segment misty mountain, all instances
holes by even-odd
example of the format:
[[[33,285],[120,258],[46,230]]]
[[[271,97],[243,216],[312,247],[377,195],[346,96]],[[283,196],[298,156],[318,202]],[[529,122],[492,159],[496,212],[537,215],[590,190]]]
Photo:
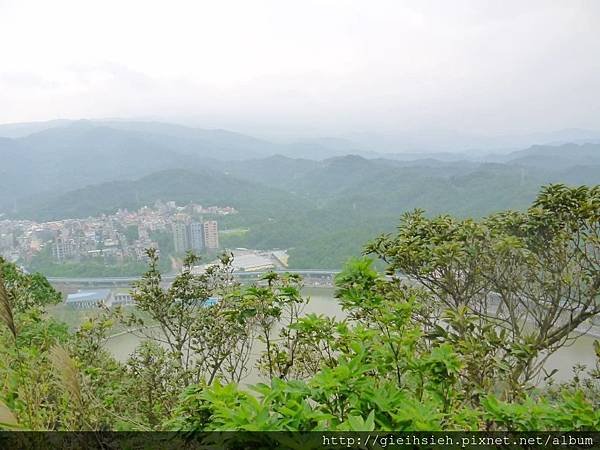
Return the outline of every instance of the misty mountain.
[[[18,138],[49,129],[65,126],[74,122],[70,120],[56,119],[58,120],[42,121],[36,122],[14,123],[0,124],[0,137],[11,138]]]
[[[0,149],[2,160],[7,162],[11,169],[5,168],[16,180],[10,184],[18,187],[18,191],[10,193],[6,191],[0,192],[0,205],[6,205],[35,194],[64,192],[105,181],[138,177],[167,168],[193,167],[199,164],[199,159],[189,155],[183,155],[163,146],[151,142],[131,132],[80,124],[58,127],[32,134],[26,137],[12,140],[3,140],[4,144]]]
[[[433,153],[389,154],[382,157],[376,152],[355,152],[352,141],[325,139],[301,142],[302,152],[314,158],[293,158],[289,156],[290,146],[272,143],[221,130],[201,130],[175,125],[146,122],[79,121],[52,127],[17,138],[0,138],[0,210],[12,216],[45,220],[111,213],[120,208],[136,208],[162,200],[235,206],[241,214],[220,219],[223,227],[242,227],[250,229],[243,237],[225,237],[224,245],[257,248],[289,248],[294,267],[336,267],[349,256],[358,254],[363,243],[380,231],[393,230],[402,212],[421,207],[430,214],[449,213],[461,216],[480,216],[500,210],[526,208],[542,185],[552,182],[564,182],[572,185],[600,183],[600,144],[539,145],[504,154],[475,157],[469,153]],[[330,153],[335,156],[316,158]]]
[[[254,159],[243,161],[215,162],[210,163],[213,168],[221,171],[227,175],[231,175],[241,179],[257,182],[269,186],[289,190],[297,179],[301,179],[306,175],[319,167],[320,162],[306,159],[297,159],[279,155],[275,155],[266,158]]]
[[[575,128],[566,129],[542,133],[538,133],[520,136],[521,140],[526,141],[530,141],[526,144],[520,146],[524,147],[533,143],[551,145],[559,145],[573,143],[578,144],[593,143],[600,144],[600,131],[594,130]]]
[[[223,130],[201,130],[177,125],[149,122],[103,121],[91,121],[83,120],[74,122],[66,126],[52,128],[21,138],[23,142],[36,144],[36,148],[45,148],[49,150],[59,150],[76,151],[86,145],[84,138],[88,136],[95,138],[101,136],[105,137],[108,151],[122,149],[123,144],[128,144],[122,139],[131,139],[153,147],[180,154],[189,154],[199,157],[226,160],[244,159],[272,154],[274,145],[270,143],[244,135]]]
[[[221,198],[213,187],[220,186],[226,194],[232,192],[227,183],[245,182],[249,185],[278,190],[309,202],[314,208],[326,208],[337,202],[336,208],[349,204],[374,213],[380,210],[394,214],[420,205],[433,211],[442,211],[444,205],[453,205],[447,212],[478,214],[491,209],[485,206],[525,204],[541,185],[556,181],[574,184],[600,184],[600,172],[594,169],[600,165],[600,145],[537,146],[509,154],[504,163],[490,163],[470,161],[441,161],[434,159],[403,161],[384,159],[367,159],[354,154],[317,161],[291,158],[279,155],[243,161],[221,161],[196,158],[191,155],[165,151],[161,146],[140,142],[132,132],[101,127],[84,127],[77,133],[70,131],[66,137],[56,130],[47,130],[20,141],[0,140],[0,150],[15,155],[10,173],[12,177],[11,186],[18,185],[19,177],[25,176],[29,166],[42,173],[42,167],[50,167],[61,189],[37,189],[43,199],[49,191],[53,199],[42,208],[48,212],[54,207],[66,213],[59,203],[65,202],[77,205],[84,203],[83,192],[91,198],[90,208],[82,207],[86,214],[94,214],[91,204],[98,201],[98,211],[105,212],[109,204],[100,199],[107,182],[124,183],[123,196],[131,186],[127,180],[140,177],[144,180],[138,190],[138,199],[152,202],[164,195],[177,193],[175,200],[188,200],[183,191],[170,189],[171,185],[144,187],[152,178],[143,176],[156,172],[165,173],[164,169],[185,169],[192,172],[205,174],[200,178],[212,180],[212,184],[202,194],[204,199],[209,192],[215,200]],[[27,189],[29,196],[21,195],[18,201],[23,204],[21,211],[30,211],[31,189]],[[113,202],[114,207],[131,207],[132,202],[117,194]],[[251,199],[240,186],[240,198]],[[104,172],[119,180],[101,179]],[[54,153],[62,154],[64,159],[51,158]],[[52,142],[55,147],[49,150],[45,141]],[[46,180],[49,174],[45,173],[36,178]],[[238,201],[232,195],[224,197],[230,201]],[[81,155],[74,148],[87,148]],[[161,175],[160,184],[169,180]],[[50,140],[41,135],[53,134]],[[34,148],[37,153],[23,151]],[[424,196],[434,195],[428,201]]]
[[[369,150],[369,147],[362,147],[351,140],[339,138],[324,137],[322,138],[304,139],[289,144],[282,149],[282,153],[287,156],[294,158],[298,158],[316,160],[322,160],[334,157],[342,156],[350,154],[356,154],[365,157],[379,157],[378,153]]]
[[[196,170],[173,169],[160,171],[136,180],[118,181],[107,182],[55,195],[44,195],[31,200],[19,210],[19,216],[35,218],[39,220],[53,220],[67,217],[80,218],[106,213],[113,213],[120,208],[136,209],[145,205],[152,205],[158,200],[166,201],[175,200],[183,204],[193,202],[208,205],[228,205],[248,214],[253,215],[275,210],[282,211],[293,204],[297,207],[306,206],[302,201],[287,193],[255,183],[241,180],[208,170]]]
[[[405,160],[428,158],[443,160],[473,159],[479,160],[487,154],[494,152],[504,155],[534,145],[550,145],[600,143],[600,131],[574,128],[545,132],[498,135],[488,135],[440,129],[428,129],[390,133],[353,132],[332,137],[315,137],[299,139],[290,136],[287,143],[274,143],[267,140],[225,130],[210,130],[164,122],[109,119],[96,120],[55,120],[43,122],[0,124],[0,137],[18,138],[49,129],[66,127],[77,123],[86,122],[95,126],[131,131],[144,134],[146,138],[175,149],[180,152],[188,152],[222,160],[257,158],[277,154],[298,158],[321,160],[348,154],[355,154],[368,158],[381,158]]]
[[[572,185],[593,185],[600,184],[600,165],[591,165],[581,166],[575,165],[557,173],[554,179],[556,182],[560,182]]]
[[[256,248],[289,248],[293,266],[337,268],[347,257],[360,253],[362,244],[379,232],[393,230],[403,212],[422,207],[429,214],[449,213],[460,216],[481,216],[505,209],[521,209],[527,207],[542,185],[553,182],[600,184],[600,165],[590,164],[598,158],[598,145],[559,147],[534,147],[508,155],[505,162],[449,161],[426,159],[403,161],[384,159],[368,159],[354,154],[322,160],[295,159],[280,155],[241,161],[200,160],[190,162],[187,169],[162,170],[131,180],[113,180],[60,192],[42,193],[21,200],[15,215],[43,220],[111,213],[120,208],[134,208],[153,203],[158,199],[234,206],[240,211],[239,215],[220,219],[223,227],[244,227],[250,230],[241,237],[225,237],[224,246]],[[26,148],[22,141],[2,140],[0,144],[5,152],[19,155]],[[89,145],[92,154],[97,154],[101,145]],[[103,134],[102,128],[92,127],[93,132]],[[182,154],[168,154],[178,159]],[[119,134],[119,142],[126,138]]]
[[[243,134],[221,129],[213,129],[209,130],[168,123],[155,122],[117,121],[102,120],[91,122],[98,125],[143,134],[144,138],[150,141],[176,150],[182,153],[188,153],[200,157],[221,160],[236,160],[263,157],[280,152],[280,146],[267,141]]]
[[[559,145],[567,143],[600,143],[600,130],[572,129],[567,129],[545,132],[496,135],[488,135],[441,129],[425,129],[417,131],[400,131],[396,133],[381,134],[373,133],[354,133],[343,136],[348,140],[353,142],[356,147],[382,153],[454,153],[458,152],[476,157],[492,152],[504,154],[535,145]]]
[[[182,153],[190,153],[213,158],[226,160],[235,159],[243,159],[274,154],[281,148],[277,145],[266,141],[242,134],[220,129],[209,130],[168,123],[148,121],[107,120],[57,120],[42,122],[0,124],[0,136],[15,139],[22,138],[45,131],[56,130],[58,135],[76,134],[82,129],[98,127],[131,132],[139,138],[174,149]],[[42,133],[41,136],[52,136],[53,132],[46,135]]]
[[[318,161],[289,158],[281,155],[267,158],[238,162],[229,162],[212,166],[228,174],[243,179],[254,181],[308,198],[325,199],[354,186],[365,185],[383,180],[390,180],[390,188],[400,184],[424,182],[436,178],[445,179],[470,173],[481,167],[483,163],[462,160],[449,162],[432,159],[422,159],[402,161],[379,158],[369,159],[356,155],[349,155]],[[508,171],[515,171],[513,167]]]
[[[105,123],[86,121],[79,121],[52,127],[21,137],[12,139],[2,138],[0,145],[0,156],[3,162],[1,170],[4,175],[0,185],[5,187],[0,194],[0,208],[11,208],[29,196],[38,193],[62,193],[87,186],[109,181],[138,178],[161,170],[182,168],[193,169],[203,168],[207,165],[206,160],[233,159],[256,156],[263,145],[262,141],[234,133],[217,130],[208,131],[168,125],[163,126],[147,123],[137,123],[129,129],[126,123]],[[264,142],[265,149],[270,145]]]
[[[234,206],[240,211],[239,215],[219,219],[223,229],[228,226],[249,228],[249,232],[242,237],[224,239],[223,244],[230,247],[271,248],[290,248],[293,267],[310,267],[336,268],[350,256],[359,254],[364,243],[381,231],[392,231],[402,212],[415,208],[426,208],[429,214],[448,213],[479,216],[505,208],[523,208],[534,198],[541,181],[532,170],[490,163],[466,171],[453,166],[445,173],[439,171],[439,167],[402,167],[395,161],[369,160],[354,155],[318,162],[277,157],[263,160],[264,164],[275,163],[280,168],[287,167],[289,184],[279,180],[280,187],[267,186],[257,178],[243,180],[232,174],[226,174],[217,169],[161,171],[132,181],[117,181],[97,184],[58,195],[42,195],[22,204],[18,216],[44,220],[87,216],[114,212],[119,208],[131,209],[153,204],[157,200],[174,200],[181,204],[192,202]],[[256,161],[254,170],[267,170]]]
[[[562,171],[574,166],[591,166],[600,164],[600,144],[565,144],[557,146],[533,146],[525,150],[513,152],[508,155],[504,158],[506,163],[538,168],[551,171]]]
[[[40,177],[39,166],[31,155],[26,154],[26,148],[20,143],[12,139],[4,138],[0,138],[0,208],[4,199],[5,205],[13,199],[25,194],[35,192],[39,185],[32,186],[28,179],[36,180]]]

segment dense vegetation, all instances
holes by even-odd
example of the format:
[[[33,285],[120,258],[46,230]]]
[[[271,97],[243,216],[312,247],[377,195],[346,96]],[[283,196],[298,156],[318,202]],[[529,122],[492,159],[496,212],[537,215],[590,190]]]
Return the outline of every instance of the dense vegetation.
[[[85,321],[74,334],[44,314],[44,308],[59,299],[37,275],[24,275],[5,262],[0,283],[0,400],[0,427],[37,429],[202,430],[600,430],[600,365],[567,384],[541,388],[544,359],[572,339],[574,329],[600,314],[600,187],[569,188],[559,185],[546,187],[527,211],[496,214],[479,221],[441,216],[427,219],[419,210],[405,216],[397,233],[381,235],[365,249],[385,263],[387,276],[373,269],[372,259],[352,259],[336,280],[336,296],[348,315],[345,321],[301,311],[308,300],[300,295],[301,279],[292,275],[267,274],[259,285],[239,286],[231,276],[231,257],[225,253],[219,263],[200,276],[190,273],[196,257],[189,254],[182,273],[168,289],[162,286],[157,254],[149,250],[150,267],[132,291],[139,309],[147,319],[118,308]],[[115,360],[101,345],[115,323],[125,324],[145,336],[137,350],[124,364]],[[249,389],[240,384],[251,369],[259,372],[264,382]],[[256,342],[262,353],[258,359],[252,357]],[[399,270],[410,278],[410,284],[397,277]],[[145,320],[151,320],[154,328],[147,330]],[[595,347],[600,362],[600,345]]]

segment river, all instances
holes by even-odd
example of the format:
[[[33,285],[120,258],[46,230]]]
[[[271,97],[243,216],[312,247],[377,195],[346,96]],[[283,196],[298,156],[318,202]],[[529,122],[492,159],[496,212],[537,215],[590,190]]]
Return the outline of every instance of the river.
[[[310,301],[303,310],[305,314],[311,313],[322,314],[327,316],[331,316],[342,319],[345,315],[340,306],[333,296],[334,289],[330,288],[306,288],[302,291],[304,295],[310,297]],[[134,351],[140,341],[139,337],[132,334],[124,334],[113,338],[109,339],[106,346],[116,358],[122,361],[126,360],[130,354]]]
[[[546,364],[546,370],[549,372],[557,368],[558,372],[554,376],[555,381],[566,381],[572,379],[573,375],[572,368],[578,364],[583,364],[590,368],[595,364],[595,355],[593,347],[594,337],[587,335],[579,337],[571,346],[562,348],[550,357]],[[333,296],[333,288],[306,288],[302,293],[310,297],[310,301],[305,308],[305,313],[317,313],[342,319],[345,315],[339,304]],[[140,340],[137,336],[126,334],[107,340],[107,347],[116,358],[123,361],[134,351]],[[259,380],[253,376],[249,376],[245,381],[251,383]]]

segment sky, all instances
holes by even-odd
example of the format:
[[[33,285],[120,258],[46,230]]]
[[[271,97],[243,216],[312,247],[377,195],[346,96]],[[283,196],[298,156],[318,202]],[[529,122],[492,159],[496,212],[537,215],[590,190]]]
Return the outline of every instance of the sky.
[[[391,133],[407,130],[450,130],[486,135],[548,131],[569,128],[600,129],[600,2],[593,0],[496,1],[278,0],[167,0],[0,0],[0,123],[67,118],[149,118],[184,122],[208,128],[226,128],[258,134],[335,135],[354,132]]]

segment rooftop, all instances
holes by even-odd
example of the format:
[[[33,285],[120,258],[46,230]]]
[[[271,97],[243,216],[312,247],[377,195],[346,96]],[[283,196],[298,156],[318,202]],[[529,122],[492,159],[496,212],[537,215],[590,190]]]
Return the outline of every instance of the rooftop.
[[[110,289],[99,289],[101,290],[87,291],[80,291],[76,293],[67,295],[66,303],[83,302],[97,302],[106,300],[110,294]]]

